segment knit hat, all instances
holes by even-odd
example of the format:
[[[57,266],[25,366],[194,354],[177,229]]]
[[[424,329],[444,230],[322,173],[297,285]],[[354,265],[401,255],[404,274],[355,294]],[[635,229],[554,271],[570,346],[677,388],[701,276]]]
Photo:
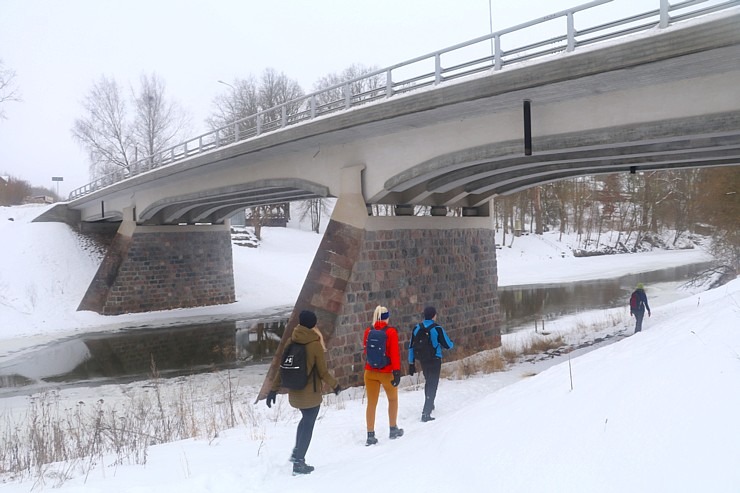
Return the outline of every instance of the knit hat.
[[[299,324],[307,328],[311,329],[316,326],[317,321],[317,317],[315,313],[311,311],[307,310],[303,310],[299,315]]]
[[[433,319],[436,315],[436,310],[434,306],[428,306],[424,308],[424,310],[423,315],[425,320],[429,320]]]
[[[639,289],[644,289],[644,284],[640,282],[640,283],[637,284],[636,288]]]

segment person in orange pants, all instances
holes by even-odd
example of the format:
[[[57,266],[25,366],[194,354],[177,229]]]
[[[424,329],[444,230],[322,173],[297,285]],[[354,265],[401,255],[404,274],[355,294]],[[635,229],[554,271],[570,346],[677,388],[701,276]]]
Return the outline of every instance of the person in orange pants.
[[[363,340],[364,353],[366,357],[364,380],[367,396],[366,420],[367,428],[367,437],[366,446],[377,444],[378,440],[374,432],[376,412],[381,385],[385,392],[389,403],[388,412],[390,429],[389,438],[394,439],[403,436],[403,429],[397,427],[398,401],[398,385],[400,381],[400,350],[397,330],[388,324],[390,314],[387,308],[379,305],[375,309],[373,317],[373,325],[365,330]]]

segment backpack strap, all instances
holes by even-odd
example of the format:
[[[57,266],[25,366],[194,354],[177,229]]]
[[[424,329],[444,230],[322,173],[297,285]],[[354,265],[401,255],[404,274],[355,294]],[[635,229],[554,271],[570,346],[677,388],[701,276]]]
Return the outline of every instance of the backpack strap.
[[[415,333],[417,332],[417,328],[419,328],[421,324],[419,323],[418,323],[412,328],[412,332],[409,343],[409,349],[413,348],[413,344]]]
[[[434,323],[430,326],[428,327],[424,326],[423,322],[421,322],[416,324],[416,326],[412,330],[412,334],[410,343],[409,348],[413,348],[413,344],[414,336],[416,332],[416,328],[419,327],[419,330],[423,330],[427,332],[430,337],[430,343],[431,341],[431,329],[440,327],[438,324]],[[432,347],[436,349],[433,344],[432,343]]]
[[[440,328],[440,326],[438,324],[434,323],[432,325],[427,328],[431,344],[433,349],[436,351],[437,347],[440,345],[439,340],[439,332],[438,335],[438,346],[435,346],[432,341],[431,338],[431,330],[435,328]]]
[[[315,365],[316,367],[315,361],[314,363],[308,371],[308,376],[312,379],[313,385],[313,391],[316,392],[317,390],[316,382],[316,378]],[[303,345],[306,349],[305,348],[306,354],[306,361],[308,366],[308,344],[303,344]],[[320,340],[319,339],[319,344],[321,344]]]

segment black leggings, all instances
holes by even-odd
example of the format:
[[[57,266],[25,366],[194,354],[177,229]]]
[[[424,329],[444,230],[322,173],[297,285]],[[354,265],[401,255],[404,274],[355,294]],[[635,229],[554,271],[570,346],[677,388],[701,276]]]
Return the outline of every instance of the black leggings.
[[[319,413],[320,405],[315,407],[306,409],[300,409],[302,416],[297,428],[296,438],[296,442],[294,450],[294,458],[301,460],[305,460],[305,456],[311,441],[315,422]]]

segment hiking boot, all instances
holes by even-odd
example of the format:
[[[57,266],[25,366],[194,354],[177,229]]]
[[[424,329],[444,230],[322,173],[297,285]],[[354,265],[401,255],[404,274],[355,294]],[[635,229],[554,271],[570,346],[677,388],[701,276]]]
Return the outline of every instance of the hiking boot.
[[[376,437],[374,432],[369,432],[367,433],[367,437],[366,446],[368,446],[373,445],[378,443],[378,441]]]
[[[293,449],[289,460],[291,463],[295,463],[299,461],[300,459],[297,458],[295,449]]]
[[[421,421],[423,422],[427,422],[435,420],[436,419],[429,414],[422,414]]]
[[[394,426],[390,428],[390,432],[389,437],[391,439],[395,439],[400,437],[404,435],[404,430],[397,427],[398,426]]]
[[[306,464],[304,460],[296,459],[293,464],[293,475],[305,474],[309,474],[316,469],[312,466]]]

